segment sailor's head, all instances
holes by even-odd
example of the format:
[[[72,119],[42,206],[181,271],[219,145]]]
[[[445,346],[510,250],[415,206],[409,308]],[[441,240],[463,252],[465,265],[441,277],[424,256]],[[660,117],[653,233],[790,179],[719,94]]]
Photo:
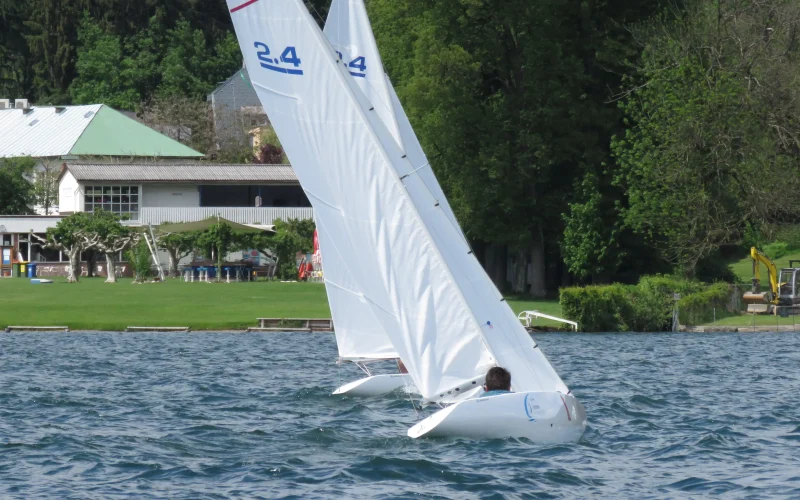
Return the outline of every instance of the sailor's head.
[[[501,390],[510,391],[511,389],[511,375],[509,371],[501,367],[493,367],[487,372],[484,387],[485,391]]]

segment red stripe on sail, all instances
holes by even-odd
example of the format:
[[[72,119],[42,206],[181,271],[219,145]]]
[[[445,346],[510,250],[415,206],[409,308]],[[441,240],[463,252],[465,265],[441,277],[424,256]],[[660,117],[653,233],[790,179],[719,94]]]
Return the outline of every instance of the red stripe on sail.
[[[238,6],[231,9],[230,12],[233,13],[242,9],[255,3],[260,0],[250,0]]]

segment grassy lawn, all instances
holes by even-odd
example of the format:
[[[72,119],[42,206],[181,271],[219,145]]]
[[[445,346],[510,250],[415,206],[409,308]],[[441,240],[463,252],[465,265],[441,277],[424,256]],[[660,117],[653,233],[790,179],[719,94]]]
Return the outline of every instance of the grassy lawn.
[[[753,268],[752,270],[753,261],[748,252],[747,256],[731,263],[730,267],[742,283],[750,283],[753,276]],[[800,260],[800,253],[790,253],[781,258],[773,260],[778,269],[789,267],[789,260]],[[769,278],[768,273],[764,265],[760,265],[761,271],[761,281],[762,289],[767,290],[769,286]]]
[[[771,315],[755,315],[755,319],[749,314],[743,314],[738,316],[733,316],[721,319],[715,322],[710,322],[703,325],[706,326],[734,326],[741,327],[752,326],[755,322],[755,326],[767,326],[800,324],[800,317],[788,317],[784,318]],[[749,284],[753,276],[753,259],[748,255],[731,263],[730,266],[737,277],[739,282]],[[781,258],[772,260],[778,269],[789,267],[789,260],[800,260],[800,253],[789,253]],[[767,270],[765,266],[761,265],[761,289],[765,291],[769,290],[769,278]]]
[[[795,316],[783,317],[770,315],[760,314],[755,315],[755,319],[751,314],[744,314],[739,316],[733,316],[721,319],[715,322],[710,322],[702,326],[734,326],[738,327],[757,326],[796,325],[800,325],[800,316]]]
[[[256,325],[256,317],[291,318],[330,318],[324,285],[313,283],[290,283],[268,282],[218,284],[190,283],[174,280],[159,284],[133,285],[130,279],[121,279],[117,285],[104,284],[104,278],[83,279],[78,284],[67,284],[63,278],[53,278],[53,285],[31,285],[28,279],[0,279],[0,327],[11,325],[40,326],[67,326],[72,330],[123,330],[128,326],[189,326],[194,330],[244,329]],[[514,311],[533,309],[549,314],[560,315],[560,307],[557,301],[515,300],[508,300]]]

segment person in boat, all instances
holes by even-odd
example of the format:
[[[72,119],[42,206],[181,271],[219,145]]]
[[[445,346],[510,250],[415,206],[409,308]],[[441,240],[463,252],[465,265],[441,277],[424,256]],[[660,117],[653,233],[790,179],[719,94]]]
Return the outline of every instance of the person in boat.
[[[487,372],[484,387],[484,392],[481,397],[493,396],[503,394],[511,393],[511,375],[509,371],[501,367],[493,367]]]

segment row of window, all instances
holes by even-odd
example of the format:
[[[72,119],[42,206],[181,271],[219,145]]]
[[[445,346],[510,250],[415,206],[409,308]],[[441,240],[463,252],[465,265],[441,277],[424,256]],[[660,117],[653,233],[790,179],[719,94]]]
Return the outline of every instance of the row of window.
[[[132,220],[137,220],[139,215],[139,186],[88,186],[85,188],[84,209],[87,212],[92,212],[99,209],[126,216]]]

